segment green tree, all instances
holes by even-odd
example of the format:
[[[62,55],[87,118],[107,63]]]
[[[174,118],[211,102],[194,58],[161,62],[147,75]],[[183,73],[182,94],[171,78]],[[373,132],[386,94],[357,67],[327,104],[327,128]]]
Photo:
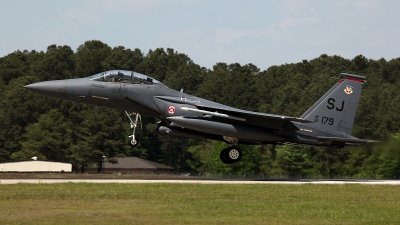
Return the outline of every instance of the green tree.
[[[16,79],[25,75],[29,69],[30,64],[30,60],[29,60],[31,53],[27,51],[22,52],[18,50],[10,54],[5,57],[0,58],[0,78],[3,82],[4,84],[8,85],[9,83],[12,79]],[[33,54],[35,53],[34,51]]]
[[[31,64],[31,67],[29,73],[33,77],[38,81],[51,80],[68,79],[74,77],[75,63],[75,56],[73,50],[69,46],[65,46],[49,45],[46,54],[36,59],[36,62]]]
[[[86,106],[79,114],[82,122],[79,124],[75,124],[74,132],[75,142],[74,144],[70,146],[67,158],[76,165],[80,165],[83,167],[89,166],[96,163],[100,166],[102,166],[103,156],[107,157],[108,159],[116,157],[123,157],[130,147],[128,146],[127,127],[123,121],[123,113],[116,110],[107,109],[90,106]]]
[[[32,81],[25,76],[10,80],[10,83],[4,89],[1,96],[2,101],[0,101],[0,128],[0,149],[4,149],[3,156],[5,160],[9,159],[10,155],[15,152],[21,150],[21,146],[20,144],[24,139],[25,128],[30,124],[37,122],[40,115],[47,112],[54,104],[58,100],[50,100],[31,92],[28,91],[22,87]]]
[[[72,132],[70,128],[71,126],[62,114],[56,109],[52,109],[48,113],[40,115],[38,122],[27,126],[25,137],[26,141],[21,142],[22,150],[11,155],[11,159],[18,160],[28,159],[36,155],[30,155],[33,153],[37,153],[39,158],[43,157],[46,159],[54,161],[67,161],[68,149],[72,142],[71,134]]]
[[[354,62],[354,66],[356,70],[356,71],[361,72],[367,68],[368,68],[369,64],[369,60],[363,56],[361,55],[359,55],[355,57],[352,61],[353,64]]]
[[[115,70],[113,69],[129,70],[136,71],[137,66],[143,61],[144,56],[142,52],[137,48],[133,51],[130,49],[126,49],[122,46],[117,46],[119,47],[114,47],[109,53],[105,59],[101,62],[102,67],[106,70]],[[102,71],[97,71],[100,72]]]
[[[184,92],[195,95],[203,81],[204,77],[206,73],[206,69],[202,68],[198,65],[193,63],[185,64],[178,67],[177,71],[171,71],[166,74],[166,79],[162,82],[170,88],[177,90],[184,89]]]
[[[165,52],[163,48],[158,48],[155,50],[150,50],[143,60],[137,67],[137,72],[141,72],[162,82],[166,78],[167,74],[172,72],[176,72],[181,65],[185,65],[193,62],[191,60],[187,55],[177,52],[170,48],[169,48]]]
[[[108,45],[97,40],[93,40],[91,41],[86,41],[83,45],[79,46],[75,55],[76,65],[76,76],[81,77],[86,77],[107,70],[103,67],[102,63],[109,55],[111,53],[111,49]]]
[[[347,174],[346,166],[345,164],[349,157],[350,152],[349,148],[345,147],[347,148],[315,148],[315,150],[317,150],[316,154],[316,158],[317,162],[315,163],[322,176],[332,178],[337,177],[341,177]]]
[[[318,171],[314,166],[312,155],[310,155],[307,148],[304,148],[297,146],[282,145],[284,146],[276,146],[276,152],[277,152],[275,161],[273,163],[273,167],[271,173],[275,175],[282,175],[280,174],[297,177],[302,176],[315,176],[320,175]]]
[[[364,162],[361,167],[362,168],[357,175],[358,176],[381,178],[400,178],[400,133],[396,133],[398,134],[391,135],[389,139],[379,144],[370,147],[371,149],[371,154]]]
[[[129,123],[122,112],[98,108],[44,97],[25,90],[23,86],[33,82],[86,76],[110,69],[124,69],[137,71],[156,78],[171,88],[178,90],[184,88],[187,93],[239,108],[264,112],[294,116],[299,116],[325,93],[337,80],[338,75],[343,72],[367,76],[367,81],[364,85],[352,135],[362,138],[389,140],[393,142],[389,135],[400,133],[400,97],[398,93],[400,86],[400,58],[387,61],[383,59],[376,60],[368,59],[361,55],[348,59],[335,55],[331,56],[324,54],[314,59],[288,64],[273,66],[262,72],[253,64],[246,65],[219,63],[209,70],[197,65],[186,55],[169,48],[151,50],[145,55],[138,49],[131,50],[120,46],[112,48],[100,41],[93,40],[83,43],[74,54],[69,46],[50,45],[46,52],[26,51],[17,51],[0,58],[0,141],[0,160],[22,159],[34,154],[42,158],[63,158],[79,166],[86,166],[100,161],[103,155],[110,158],[121,155],[144,157],[151,160],[172,165],[182,171],[205,171],[223,173],[272,173],[281,170],[285,173],[318,174],[325,176],[352,176],[391,177],[398,176],[398,159],[391,145],[372,145],[368,147],[336,149],[314,148],[288,148],[280,146],[241,146],[244,155],[241,162],[233,165],[222,164],[219,159],[220,151],[228,145],[221,142],[188,140],[152,134],[157,127],[155,118],[143,118],[143,130],[136,133],[140,142],[136,148],[128,147]],[[34,126],[39,126],[39,119],[50,123],[63,122],[65,129],[70,130],[71,141],[63,147],[55,147],[62,149],[55,155],[43,151],[29,143],[28,136],[43,135],[47,132],[37,129],[37,134],[33,134]],[[60,131],[54,130],[46,134],[51,135]],[[294,165],[288,166],[292,160]]]
[[[258,94],[253,91],[255,83],[255,77],[260,70],[251,64],[243,66],[237,63],[228,65],[224,63],[218,63],[213,67],[213,71],[210,71],[205,77],[204,82],[200,85],[198,93],[200,96],[209,100],[244,109],[253,110],[257,108]]]

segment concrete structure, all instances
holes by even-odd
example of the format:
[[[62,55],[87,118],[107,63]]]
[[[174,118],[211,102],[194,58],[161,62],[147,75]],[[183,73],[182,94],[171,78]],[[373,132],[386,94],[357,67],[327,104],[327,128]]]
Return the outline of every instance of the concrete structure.
[[[68,163],[53,162],[47,161],[23,161],[21,162],[14,162],[0,163],[0,172],[72,172],[72,164]]]
[[[173,167],[161,164],[147,160],[136,157],[125,157],[123,158],[114,158],[117,163],[107,162],[103,162],[102,171],[98,171],[98,168],[89,168],[87,172],[94,173],[100,172],[105,173],[121,173],[144,174],[168,174],[174,171]]]

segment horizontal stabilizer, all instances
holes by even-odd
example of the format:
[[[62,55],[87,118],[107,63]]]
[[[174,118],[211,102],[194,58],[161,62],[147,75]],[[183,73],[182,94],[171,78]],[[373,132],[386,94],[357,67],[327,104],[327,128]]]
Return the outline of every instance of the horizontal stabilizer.
[[[333,141],[338,142],[355,143],[375,143],[380,141],[378,141],[365,139],[351,138],[346,138],[334,137],[330,137],[316,136],[317,140],[324,141]]]

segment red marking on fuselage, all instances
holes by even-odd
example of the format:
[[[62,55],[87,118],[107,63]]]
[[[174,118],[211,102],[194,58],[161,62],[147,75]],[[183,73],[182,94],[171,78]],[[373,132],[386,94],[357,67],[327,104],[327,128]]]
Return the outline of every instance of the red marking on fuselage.
[[[169,106],[168,111],[169,114],[174,114],[175,112],[175,107],[173,106]]]

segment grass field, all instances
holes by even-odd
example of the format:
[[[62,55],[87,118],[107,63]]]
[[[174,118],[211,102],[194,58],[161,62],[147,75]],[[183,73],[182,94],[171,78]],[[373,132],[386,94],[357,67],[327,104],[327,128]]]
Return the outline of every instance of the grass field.
[[[134,184],[100,184],[78,183],[65,183],[61,184],[26,184],[0,185],[0,224],[162,224],[271,224],[400,224],[400,186],[384,185],[368,185],[356,184],[334,185],[310,184],[295,185],[279,184]]]

